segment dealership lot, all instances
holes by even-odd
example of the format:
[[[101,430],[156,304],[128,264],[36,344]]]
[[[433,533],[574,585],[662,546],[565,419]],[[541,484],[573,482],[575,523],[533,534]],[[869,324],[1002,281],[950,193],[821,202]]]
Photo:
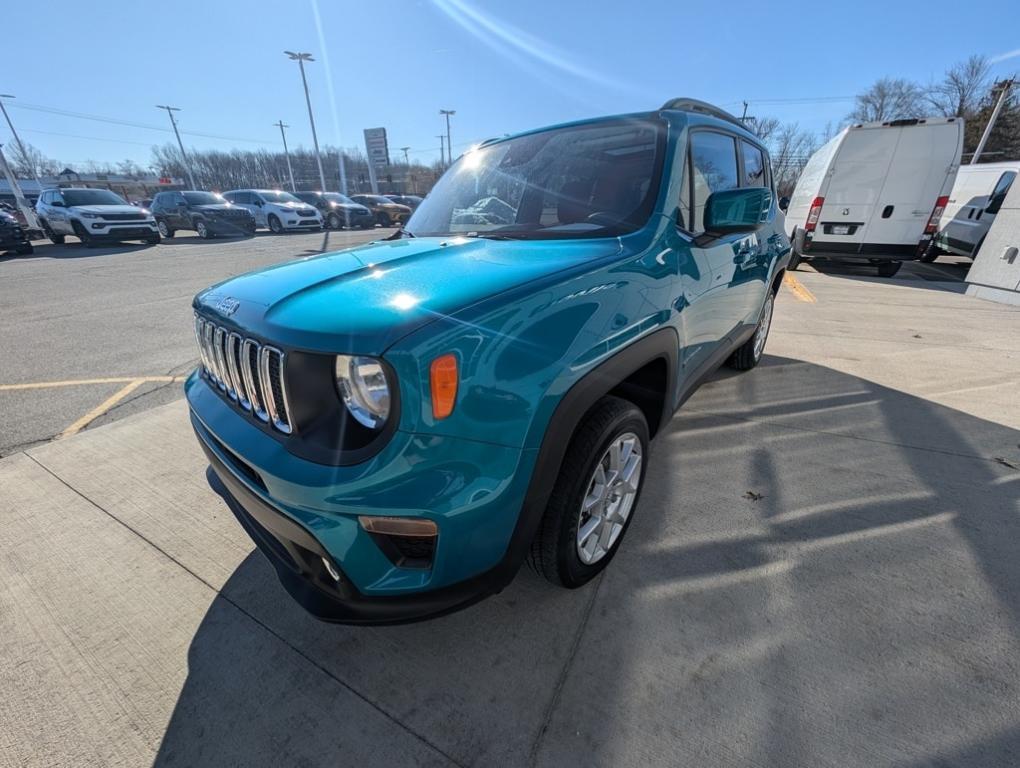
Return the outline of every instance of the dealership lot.
[[[907,266],[894,281],[847,269],[798,272],[782,290],[765,362],[747,376],[722,372],[694,396],[655,443],[643,504],[613,568],[576,593],[554,589],[526,570],[500,595],[454,616],[405,627],[349,628],[319,624],[296,607],[209,484],[176,382],[195,363],[188,299],[205,284],[248,269],[365,239],[361,234],[323,233],[209,244],[184,238],[149,249],[39,249],[36,258],[0,261],[4,357],[3,385],[118,380],[0,390],[0,410],[7,424],[0,463],[0,690],[0,765],[266,764],[595,765],[1009,765],[1020,752],[1020,558],[1020,411],[1017,407],[1020,310],[962,296],[964,261]],[[50,441],[139,379],[147,379],[77,434]]]

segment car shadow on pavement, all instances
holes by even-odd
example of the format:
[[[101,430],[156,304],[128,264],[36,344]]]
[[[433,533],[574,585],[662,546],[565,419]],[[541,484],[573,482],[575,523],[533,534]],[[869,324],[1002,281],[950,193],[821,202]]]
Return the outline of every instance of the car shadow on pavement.
[[[249,554],[214,599],[189,648],[187,677],[154,762],[158,765],[382,765],[410,763],[477,765],[892,765],[1006,765],[1015,763],[1020,712],[1015,692],[1020,686],[1020,514],[1020,432],[838,371],[793,359],[770,357],[750,375],[718,374],[693,397],[655,440],[642,499],[628,537],[607,573],[577,592],[554,589],[525,569],[504,593],[457,614],[421,624],[379,628],[333,627],[310,618],[290,600],[259,553]]]
[[[822,259],[814,259],[807,263],[810,269],[822,274],[859,281],[886,284],[897,281],[909,280],[910,287],[962,293],[966,292],[967,285],[965,281],[972,262],[970,260],[960,261],[939,262],[935,265],[907,261],[893,278],[877,277],[875,266],[868,264],[859,264]]]
[[[0,256],[0,263],[18,260],[47,259],[83,259],[136,251],[142,251],[157,247],[155,244],[141,243],[131,243],[104,245],[91,249],[74,240],[59,245],[50,243],[34,244],[34,254],[20,255],[9,253]]]

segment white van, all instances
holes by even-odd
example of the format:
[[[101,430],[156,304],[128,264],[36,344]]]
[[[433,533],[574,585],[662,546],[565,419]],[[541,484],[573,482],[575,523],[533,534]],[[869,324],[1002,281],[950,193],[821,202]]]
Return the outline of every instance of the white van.
[[[975,258],[999,210],[1020,170],[1020,161],[1002,162],[961,166],[946,206],[938,223],[931,247],[921,261],[934,261],[940,253],[945,252]]]
[[[876,264],[880,276],[893,277],[903,261],[916,259],[925,254],[959,168],[963,142],[964,124],[961,118],[926,118],[859,124],[846,128],[814,153],[801,175],[786,212],[787,230],[794,248],[790,269],[795,269],[799,260],[819,257]]]
[[[292,230],[321,230],[323,223],[322,217],[318,210],[289,193],[278,190],[250,189],[224,191],[222,197],[228,202],[246,209],[255,217],[256,226],[270,229],[275,234]]]

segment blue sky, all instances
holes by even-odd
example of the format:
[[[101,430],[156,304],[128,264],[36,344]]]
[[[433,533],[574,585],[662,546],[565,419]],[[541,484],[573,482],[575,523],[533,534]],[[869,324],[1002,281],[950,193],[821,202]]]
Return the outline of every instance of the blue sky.
[[[182,130],[225,137],[185,135],[185,145],[204,148],[281,147],[275,120],[288,122],[291,145],[311,146],[311,138],[297,66],[283,55],[283,49],[310,51],[318,59],[307,68],[321,144],[357,145],[364,127],[386,126],[392,150],[409,145],[414,159],[437,160],[442,121],[437,110],[452,107],[454,151],[487,137],[582,117],[654,108],[670,97],[684,95],[709,100],[739,114],[743,98],[751,101],[750,115],[773,115],[816,132],[847,114],[852,102],[764,103],[769,100],[852,96],[882,75],[900,76],[927,82],[970,53],[1012,57],[994,64],[993,74],[1003,76],[1020,70],[1020,9],[1015,0],[983,0],[977,23],[969,6],[937,0],[860,0],[837,2],[683,2],[679,0],[502,0],[290,0],[235,2],[182,0],[166,3],[108,0],[98,4],[53,0],[45,4],[18,2],[4,8],[5,41],[0,56],[0,92],[16,94],[8,109],[23,139],[66,164],[131,159],[147,165],[151,145],[172,140],[171,134],[141,127],[99,122],[25,108],[42,106],[167,129],[167,117],[154,104],[176,104]],[[0,125],[0,142],[10,141],[7,125]],[[330,78],[334,88],[335,118],[328,87]]]

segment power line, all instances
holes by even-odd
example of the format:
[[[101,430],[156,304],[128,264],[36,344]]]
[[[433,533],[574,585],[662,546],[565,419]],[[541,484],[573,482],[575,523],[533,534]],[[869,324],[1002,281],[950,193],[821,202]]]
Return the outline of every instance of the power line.
[[[102,116],[22,102],[9,105],[17,108],[99,122],[167,133],[172,133],[172,130],[164,127],[116,118]],[[180,130],[182,134],[204,138],[260,144],[274,144],[277,142],[271,141],[184,130]]]

